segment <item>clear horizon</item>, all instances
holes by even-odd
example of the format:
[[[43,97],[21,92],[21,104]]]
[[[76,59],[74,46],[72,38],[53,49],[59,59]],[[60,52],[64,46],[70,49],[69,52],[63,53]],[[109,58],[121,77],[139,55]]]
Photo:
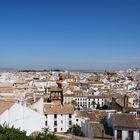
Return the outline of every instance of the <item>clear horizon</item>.
[[[0,1],[0,20],[1,18],[0,27],[0,67],[23,69],[47,69],[51,68],[82,69],[115,69],[140,68],[140,7],[140,0],[113,0],[99,0],[78,0],[76,1],[72,0],[68,1],[64,0],[29,0],[31,1],[23,0],[20,1],[16,0],[11,1],[10,0]]]

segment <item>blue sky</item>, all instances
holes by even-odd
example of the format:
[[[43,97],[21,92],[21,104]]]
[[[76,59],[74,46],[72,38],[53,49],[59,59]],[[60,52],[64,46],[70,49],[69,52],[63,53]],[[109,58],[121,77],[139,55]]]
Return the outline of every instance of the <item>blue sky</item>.
[[[135,68],[140,67],[140,0],[16,0],[1,0],[0,3],[0,67],[9,67],[23,69],[42,69],[53,68],[80,69],[116,69]]]

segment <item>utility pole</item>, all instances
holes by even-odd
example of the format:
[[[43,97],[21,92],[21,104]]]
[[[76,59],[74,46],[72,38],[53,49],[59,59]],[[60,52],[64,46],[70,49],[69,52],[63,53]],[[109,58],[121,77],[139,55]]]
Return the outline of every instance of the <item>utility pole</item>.
[[[102,130],[102,140],[104,140],[104,130]]]

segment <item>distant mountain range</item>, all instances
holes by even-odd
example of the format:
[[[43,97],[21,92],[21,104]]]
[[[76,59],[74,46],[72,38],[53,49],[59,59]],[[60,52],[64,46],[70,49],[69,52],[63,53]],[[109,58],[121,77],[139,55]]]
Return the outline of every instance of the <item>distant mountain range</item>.
[[[77,70],[74,70],[74,69],[66,69],[67,70],[72,72],[89,72],[90,73],[90,72],[103,72],[104,70],[80,70],[80,69],[79,70],[77,69]],[[15,71],[19,71],[18,69],[15,68],[0,68],[0,72],[15,72]],[[54,68],[53,69],[48,69],[48,70],[46,70],[47,72],[48,70],[52,70],[53,71],[54,70],[54,71],[65,71],[65,69],[63,69],[62,68],[60,69],[60,68],[54,69]],[[20,70],[20,71],[43,71],[43,70]],[[45,71],[45,70],[44,71]]]
[[[2,68],[1,66],[0,71],[1,72],[10,72],[23,71],[51,71],[49,70],[56,71],[63,71],[67,70],[71,72],[81,72],[85,73],[98,72],[103,72],[106,70],[102,70],[100,69],[101,70],[97,69],[86,69],[88,70],[84,69],[70,69],[56,68],[52,68],[44,70],[43,69],[41,70],[31,70],[33,69],[29,70],[28,69],[26,70],[21,70],[14,68]],[[136,68],[136,70],[140,70],[140,68]]]

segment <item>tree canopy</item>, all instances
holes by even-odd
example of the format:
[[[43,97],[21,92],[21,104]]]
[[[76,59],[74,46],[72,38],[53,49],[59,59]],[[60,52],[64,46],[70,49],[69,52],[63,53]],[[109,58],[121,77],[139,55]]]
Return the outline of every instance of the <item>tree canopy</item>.
[[[0,140],[60,140],[60,138],[59,138],[54,134],[48,132],[47,129],[42,129],[45,131],[41,133],[40,133],[36,136],[27,136],[25,131],[21,131],[20,129],[16,129],[13,127],[8,127],[10,126],[3,124],[5,125],[0,125]]]

